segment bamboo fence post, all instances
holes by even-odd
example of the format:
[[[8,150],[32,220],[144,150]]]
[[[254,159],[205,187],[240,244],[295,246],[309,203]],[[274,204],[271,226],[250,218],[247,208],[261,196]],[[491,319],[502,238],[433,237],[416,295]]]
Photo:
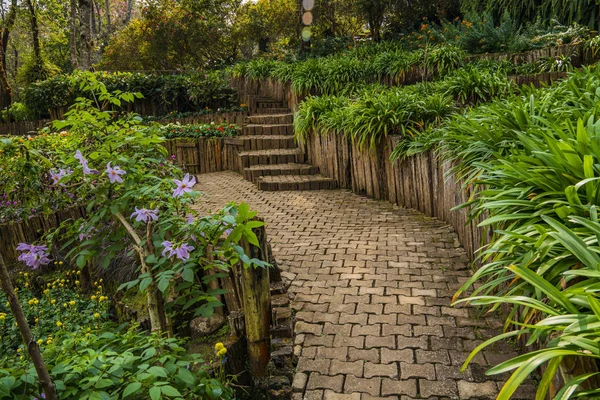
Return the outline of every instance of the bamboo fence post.
[[[270,359],[270,327],[271,319],[269,270],[264,268],[241,267],[243,302],[246,330],[248,356],[250,373],[254,377],[264,377],[267,373],[267,365]],[[260,248],[243,241],[242,245],[248,257],[268,261],[267,248],[265,229],[262,227],[254,230],[260,244]]]

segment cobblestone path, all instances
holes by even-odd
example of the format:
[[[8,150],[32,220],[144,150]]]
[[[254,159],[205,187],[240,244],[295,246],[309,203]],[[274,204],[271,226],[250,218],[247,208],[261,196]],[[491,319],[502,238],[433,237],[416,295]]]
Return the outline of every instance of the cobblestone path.
[[[294,294],[293,308],[296,312],[296,353],[299,359],[293,384],[295,400],[338,399],[366,400],[371,399],[494,399],[505,377],[486,377],[484,368],[516,355],[508,344],[480,353],[468,369],[461,373],[460,368],[470,350],[495,333],[500,327],[499,321],[487,318],[474,318],[468,309],[450,307],[451,296],[470,273],[464,253],[450,227],[441,222],[411,210],[402,209],[387,202],[373,200],[341,190],[264,192],[232,171],[198,176],[198,189],[205,193],[200,206],[203,211],[216,210],[231,201],[245,201],[265,219],[274,254],[286,278],[292,281],[289,291]],[[532,387],[526,387],[516,398],[531,398]]]

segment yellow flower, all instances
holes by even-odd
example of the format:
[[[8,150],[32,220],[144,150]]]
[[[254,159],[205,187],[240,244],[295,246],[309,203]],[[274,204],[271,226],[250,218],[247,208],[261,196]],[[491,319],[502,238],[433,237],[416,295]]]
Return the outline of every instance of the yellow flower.
[[[51,304],[55,304],[56,302],[55,298],[54,300],[53,298],[51,301]]]
[[[215,350],[218,351],[219,351],[224,348],[224,346],[222,342],[219,342],[215,344]]]
[[[36,324],[37,323],[39,322],[39,318],[36,317],[35,320]]]
[[[59,265],[63,265],[63,262],[61,261],[59,261]]]
[[[107,300],[107,297],[103,296],[100,296],[99,301],[101,302]]]
[[[38,345],[40,345],[44,342],[43,341],[42,339],[38,339],[37,341]]]
[[[72,301],[69,302],[70,305],[73,306],[77,303],[76,302],[72,300]]]
[[[79,285],[80,283],[79,279],[78,281],[77,279],[75,282],[75,285]]]
[[[100,318],[100,314],[99,313],[95,313],[94,316],[94,318],[97,318],[95,319]]]
[[[0,320],[5,320],[6,316],[6,314],[4,313],[0,313]]]
[[[61,326],[62,328],[63,324],[61,321],[57,321],[56,324],[56,326],[60,328]]]
[[[49,289],[45,289],[44,292],[44,294],[47,294],[51,291]]]
[[[52,343],[52,339],[50,338],[48,338],[46,342],[47,345],[48,343],[48,345]]]
[[[91,298],[92,301],[96,300],[96,296],[94,295],[92,295]]]
[[[217,352],[217,356],[221,357],[225,355],[227,353],[227,349],[225,348],[223,348]]]
[[[19,347],[17,350],[18,353],[22,352],[22,348]]]

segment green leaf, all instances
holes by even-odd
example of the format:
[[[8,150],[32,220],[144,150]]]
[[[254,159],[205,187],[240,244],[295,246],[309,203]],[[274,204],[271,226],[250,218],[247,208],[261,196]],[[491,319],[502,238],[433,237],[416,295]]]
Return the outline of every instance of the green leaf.
[[[114,385],[114,383],[111,379],[103,378],[96,382],[95,387],[98,389],[100,389],[108,387]]]
[[[149,393],[151,400],[159,400],[162,396],[160,387],[159,387],[153,386],[155,387],[150,388]]]
[[[166,385],[161,387],[161,391],[165,396],[172,397],[176,397],[181,396],[180,392],[176,389],[173,387],[169,385]]]
[[[165,368],[156,366],[152,366],[146,371],[149,373],[153,375],[166,378],[167,376],[167,372]]]
[[[138,391],[142,386],[143,385],[139,382],[132,382],[126,387],[123,393],[123,396],[124,398]]]
[[[187,385],[191,387],[192,386],[196,383],[196,379],[194,375],[188,370],[183,368],[180,368],[177,377]]]

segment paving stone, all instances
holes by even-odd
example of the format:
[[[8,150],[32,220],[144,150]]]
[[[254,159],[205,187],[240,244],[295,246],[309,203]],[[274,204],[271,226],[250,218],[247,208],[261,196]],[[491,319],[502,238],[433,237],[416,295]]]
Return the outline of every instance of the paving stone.
[[[345,394],[341,393],[337,393],[331,390],[325,390],[324,395],[324,400],[361,400],[361,394],[359,393]]]
[[[378,336],[365,336],[365,343],[364,347],[368,349],[369,348],[388,347],[386,348],[395,349],[396,347],[396,341],[395,336],[384,336],[386,337]]]
[[[402,394],[412,396],[416,396],[417,392],[417,383],[416,379],[400,380],[394,380],[387,378],[382,378],[381,394],[382,396],[393,395],[400,395]]]
[[[441,396],[456,397],[458,394],[458,390],[456,382],[453,380],[441,380],[435,381],[420,379],[419,381],[420,395],[426,398],[432,396]]]
[[[330,363],[331,361],[327,359],[312,359],[304,357],[300,357],[296,369],[296,371],[300,372],[313,371],[325,373],[329,370]]]
[[[344,388],[344,392],[347,393],[359,392],[362,393],[367,393],[374,396],[380,396],[381,378],[371,378],[367,379],[363,378],[358,378],[354,376],[350,375],[346,377]]]
[[[351,361],[362,360],[376,363],[380,361],[380,356],[379,349],[364,349],[348,348],[348,360]]]
[[[352,362],[348,362],[336,360],[332,360],[329,372],[330,375],[335,375],[339,374],[348,375],[353,375],[357,377],[363,377],[363,369],[364,361],[360,360]]]
[[[377,364],[369,362],[364,363],[364,372],[363,376],[366,378],[376,377],[377,376],[394,378],[398,378],[398,367],[397,363],[383,364]]]
[[[294,376],[294,378],[292,384],[292,390],[295,392],[304,392],[308,379],[308,375],[302,372],[297,372]]]
[[[487,382],[477,383],[465,381],[462,380],[457,382],[459,394],[460,399],[480,398],[489,399],[494,399],[498,392],[497,388],[494,382],[489,381]]]
[[[430,380],[436,380],[436,374],[434,364],[415,364],[411,363],[401,362],[400,365],[400,375],[402,379],[415,378],[424,378]]]
[[[307,386],[307,390],[320,389],[330,389],[336,392],[342,392],[344,377],[343,375],[331,376],[323,375],[317,372],[312,372],[308,380]]]
[[[386,364],[392,362],[396,362],[400,361],[412,363],[414,361],[414,357],[413,350],[407,349],[398,350],[385,348],[381,348],[381,363]]]

